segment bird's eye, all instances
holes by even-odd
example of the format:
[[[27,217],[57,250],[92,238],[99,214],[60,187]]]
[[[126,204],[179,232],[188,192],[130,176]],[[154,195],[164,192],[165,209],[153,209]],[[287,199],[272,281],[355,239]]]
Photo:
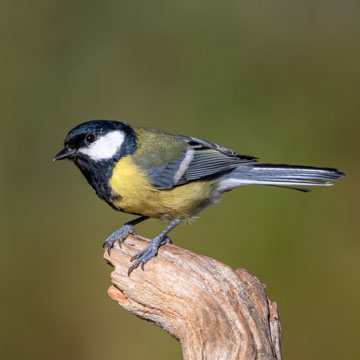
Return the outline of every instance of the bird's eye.
[[[85,139],[88,144],[89,142],[89,144],[94,142],[95,140],[95,135],[93,134],[89,134],[85,137],[87,138]]]

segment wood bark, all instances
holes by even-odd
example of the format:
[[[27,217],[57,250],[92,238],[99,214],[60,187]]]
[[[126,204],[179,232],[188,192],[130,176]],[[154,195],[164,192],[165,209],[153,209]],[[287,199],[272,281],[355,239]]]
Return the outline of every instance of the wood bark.
[[[269,300],[264,291],[264,286],[259,280],[244,269],[239,268],[235,271],[228,266],[214,259],[200,255],[171,244],[166,244],[160,248],[158,254],[145,265],[145,272],[139,267],[128,276],[129,260],[135,253],[148,245],[149,240],[139,237],[129,236],[121,246],[115,245],[109,256],[105,250],[104,259],[115,268],[111,275],[112,284],[107,293],[124,308],[137,316],[165,329],[168,333],[181,342],[184,360],[231,360],[235,359],[248,360],[256,359],[281,360],[281,328],[276,303]]]

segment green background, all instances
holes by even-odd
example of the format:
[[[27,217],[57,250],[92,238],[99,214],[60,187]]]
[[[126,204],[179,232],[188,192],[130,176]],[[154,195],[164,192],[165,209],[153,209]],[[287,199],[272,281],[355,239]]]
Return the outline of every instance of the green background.
[[[245,187],[225,195],[220,204],[209,208],[193,225],[181,225],[172,234],[173,241],[178,245],[215,258],[234,267],[245,267],[267,284],[267,293],[279,306],[283,330],[283,352],[286,359],[353,359],[359,356],[359,267],[360,239],[359,233],[360,27],[358,1],[187,1],[69,1],[22,0],[2,2],[0,6],[1,132],[1,295],[0,358],[5,359],[181,359],[181,345],[162,330],[126,312],[106,295],[111,268],[103,262],[101,245],[106,236],[132,217],[114,211],[96,197],[78,170],[69,162],[52,163],[51,159],[61,147],[66,133],[77,124],[92,119],[113,119],[206,139],[271,162],[338,167],[348,175],[332,188],[318,188],[308,194],[273,188]],[[155,236],[164,226],[152,219],[137,228],[142,235]]]

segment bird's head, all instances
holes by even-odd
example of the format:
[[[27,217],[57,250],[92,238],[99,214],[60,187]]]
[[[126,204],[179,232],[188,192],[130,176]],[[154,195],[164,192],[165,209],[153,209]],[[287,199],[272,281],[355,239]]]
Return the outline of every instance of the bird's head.
[[[64,148],[54,157],[53,161],[68,159],[74,161],[79,167],[88,163],[97,163],[105,161],[116,161],[123,156],[133,153],[136,149],[136,136],[131,127],[127,124],[122,122],[105,120],[93,120],[81,124],[72,129],[67,135],[64,142]]]

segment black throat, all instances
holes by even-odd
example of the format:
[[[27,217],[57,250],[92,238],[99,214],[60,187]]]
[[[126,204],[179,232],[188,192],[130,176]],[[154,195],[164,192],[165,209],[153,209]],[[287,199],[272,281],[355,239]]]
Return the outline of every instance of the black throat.
[[[114,195],[110,187],[109,183],[113,170],[115,163],[114,159],[105,160],[96,162],[94,161],[90,161],[78,158],[73,161],[78,167],[89,183],[95,191],[97,195],[115,209],[117,209],[113,204],[111,200]]]

